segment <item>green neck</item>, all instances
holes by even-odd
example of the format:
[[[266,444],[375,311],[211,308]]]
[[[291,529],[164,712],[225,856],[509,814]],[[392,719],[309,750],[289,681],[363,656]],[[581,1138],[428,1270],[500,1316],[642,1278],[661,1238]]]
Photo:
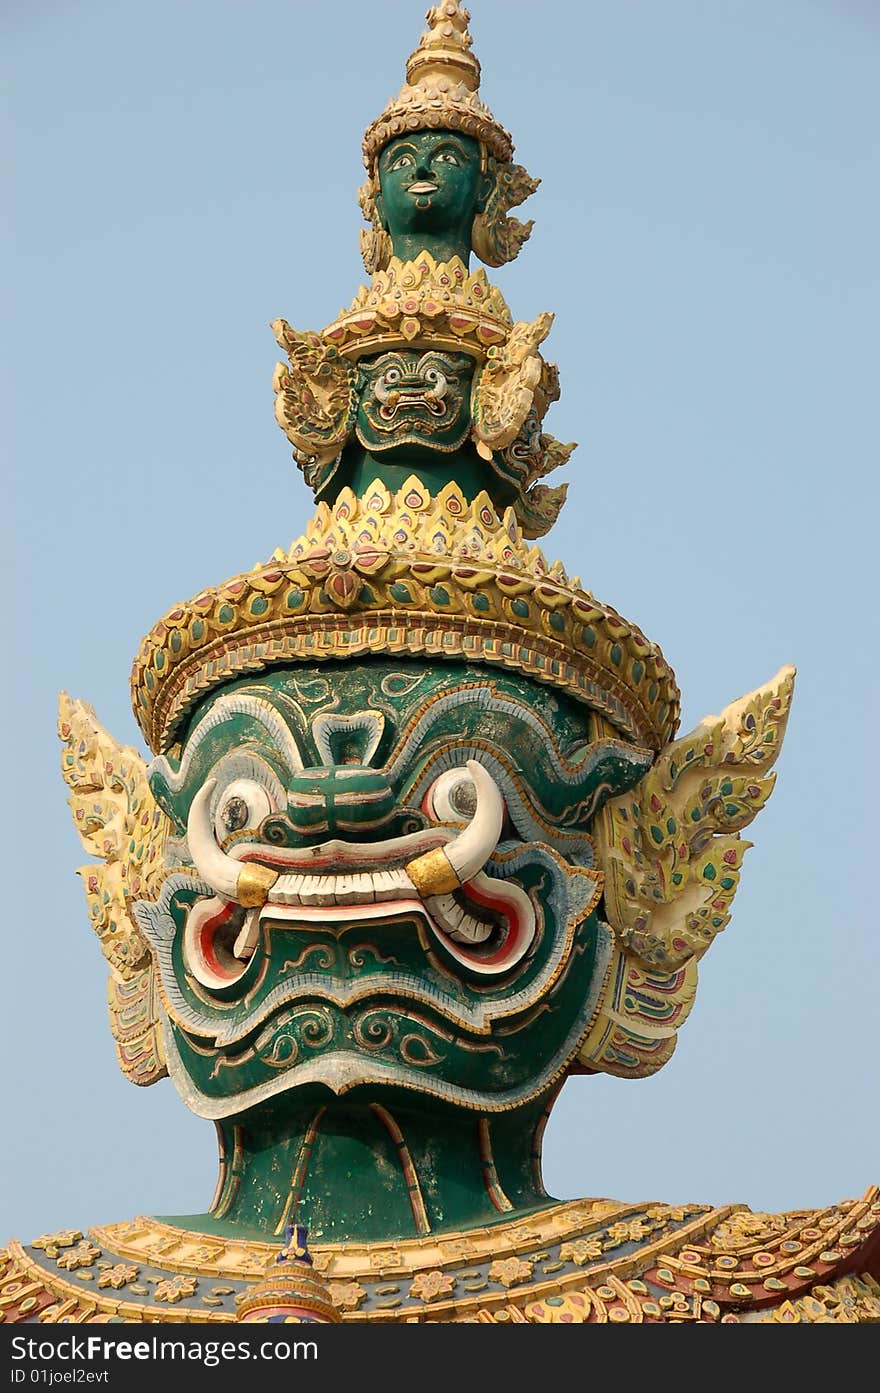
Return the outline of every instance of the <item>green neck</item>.
[[[471,251],[471,233],[469,225],[459,235],[451,234],[433,235],[427,232],[405,233],[398,232],[392,235],[392,251],[394,256],[405,262],[416,261],[423,252],[427,252],[439,263],[446,263],[456,256],[469,268]]]
[[[288,1100],[283,1117],[269,1112],[257,1120],[219,1124],[220,1174],[213,1206],[207,1215],[163,1216],[168,1223],[202,1232],[266,1240],[281,1239],[288,1223],[306,1224],[311,1242],[385,1242],[494,1223],[554,1203],[545,1193],[541,1177],[540,1142],[549,1109],[546,1097],[513,1115],[490,1118],[449,1109],[420,1111],[394,1097],[380,1104],[313,1100],[292,1109]]]
[[[340,466],[325,490],[317,495],[320,500],[332,502],[343,487],[348,486],[360,498],[377,478],[392,492],[399,490],[413,474],[435,495],[448,483],[455,482],[468,502],[473,501],[482,490],[486,491],[499,509],[511,505],[515,496],[486,461],[482,460],[471,444],[449,454],[415,450],[390,458],[388,454],[371,453],[357,442],[346,447]]]

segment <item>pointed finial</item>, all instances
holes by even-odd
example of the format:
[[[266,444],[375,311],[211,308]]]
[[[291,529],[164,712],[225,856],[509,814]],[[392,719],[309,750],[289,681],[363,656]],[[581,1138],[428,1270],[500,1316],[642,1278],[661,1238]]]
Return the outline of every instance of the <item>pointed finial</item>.
[[[429,9],[426,15],[428,29],[422,34],[418,48],[409,57],[406,67],[407,83],[412,86],[444,78],[454,83],[462,84],[471,92],[478,91],[481,65],[471,51],[472,41],[468,28],[470,13],[454,0],[446,1]]]
[[[262,1277],[248,1287],[237,1298],[237,1321],[244,1323],[339,1323],[343,1317],[334,1305],[327,1285],[314,1271],[313,1260],[308,1248],[308,1232],[305,1226],[292,1224],[287,1227],[284,1243]]]

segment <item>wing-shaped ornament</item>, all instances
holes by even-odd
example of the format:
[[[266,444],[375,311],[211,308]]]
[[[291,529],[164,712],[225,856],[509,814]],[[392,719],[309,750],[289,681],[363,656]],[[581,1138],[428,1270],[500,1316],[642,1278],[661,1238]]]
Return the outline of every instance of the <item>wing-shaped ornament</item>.
[[[776,777],[769,771],[780,750],[790,708],[796,670],[787,665],[770,682],[702,722],[692,733],[668,745],[634,790],[610,801],[600,810],[593,827],[598,863],[605,872],[605,916],[613,935],[612,958],[592,1027],[578,1058],[583,1068],[639,1078],[655,1072],[673,1054],[677,1031],[691,1010],[696,990],[698,960],[728,922],[744,855],[751,844],[739,835],[769,799]]]
[[[111,1027],[121,1070],[133,1082],[145,1086],[166,1075],[158,1028],[158,1005],[150,950],[130,911],[134,900],[153,899],[164,876],[163,847],[169,822],[154,800],[148,784],[145,763],[133,748],[120,746],[100,725],[91,706],[62,693],[59,702],[59,734],[62,741],[62,774],[71,792],[69,800],[75,826],[85,849],[104,863],[82,866],[77,873],[83,878],[90,918],[110,968],[108,1000]]]
[[[538,348],[547,336],[553,321],[553,314],[543,312],[533,323],[518,322],[513,325],[505,342],[489,349],[486,360],[475,376],[471,394],[472,429],[478,453],[490,462],[494,451],[504,449],[516,438],[532,406],[544,373],[544,361]]]
[[[276,420],[294,447],[294,457],[302,469],[308,485],[318,492],[325,485],[353,428],[357,410],[357,373],[352,364],[317,333],[295,331],[283,318],[271,324],[278,345],[287,352],[289,365],[277,364],[273,383]]]

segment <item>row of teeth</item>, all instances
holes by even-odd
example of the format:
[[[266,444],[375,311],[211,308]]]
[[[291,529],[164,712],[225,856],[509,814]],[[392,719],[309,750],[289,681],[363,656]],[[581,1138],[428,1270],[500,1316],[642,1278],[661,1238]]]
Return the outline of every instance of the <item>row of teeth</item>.
[[[362,904],[397,899],[401,894],[412,896],[417,894],[416,888],[404,868],[393,870],[323,876],[311,874],[292,874],[280,876],[273,886],[270,897],[272,901],[283,904],[327,905],[332,904]]]
[[[493,926],[467,913],[456,900],[452,894],[426,898],[426,903],[434,918],[451,938],[463,943],[476,944],[484,942],[491,934]]]
[[[399,899],[402,895],[409,897],[417,896],[416,888],[404,868],[391,870],[326,876],[296,874],[280,876],[271,890],[271,902],[286,905],[330,905],[365,904]],[[425,904],[437,922],[450,937],[464,943],[475,944],[484,942],[492,933],[493,926],[467,912],[451,894],[427,897]]]

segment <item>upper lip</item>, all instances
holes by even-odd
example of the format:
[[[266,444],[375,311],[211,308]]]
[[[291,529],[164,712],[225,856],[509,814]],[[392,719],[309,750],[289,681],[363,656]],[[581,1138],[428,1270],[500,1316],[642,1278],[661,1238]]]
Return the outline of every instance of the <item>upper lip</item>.
[[[419,194],[425,194],[437,191],[438,185],[431,181],[422,180],[411,183],[408,187],[408,192]]]

